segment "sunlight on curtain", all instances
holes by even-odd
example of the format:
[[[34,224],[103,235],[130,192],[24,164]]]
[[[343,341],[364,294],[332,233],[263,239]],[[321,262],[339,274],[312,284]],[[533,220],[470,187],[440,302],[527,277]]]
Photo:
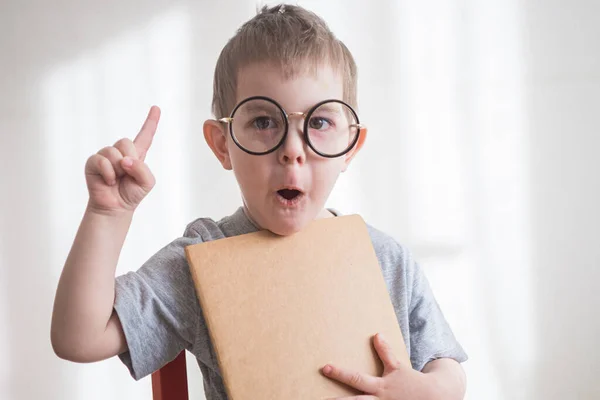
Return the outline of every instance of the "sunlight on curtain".
[[[524,65],[522,11],[517,1],[491,2],[477,4],[472,8],[471,24],[464,34],[471,39],[472,50],[468,70],[472,75],[471,98],[468,110],[471,137],[465,146],[471,149],[469,174],[474,183],[470,193],[473,224],[472,241],[477,262],[474,270],[479,299],[477,320],[487,331],[486,345],[479,354],[488,354],[490,358],[481,362],[492,370],[504,391],[504,398],[526,399],[532,396],[528,393],[535,357],[534,328],[532,267],[531,262],[531,234],[528,131],[524,81],[526,65]]]
[[[48,164],[52,170],[49,175],[55,179],[48,183],[48,213],[51,218],[52,231],[60,234],[51,237],[52,264],[57,266],[54,272],[57,279],[87,201],[87,193],[83,172],[87,157],[123,137],[134,138],[142,124],[150,106],[159,103],[164,112],[159,129],[147,159],[149,165],[160,165],[155,175],[162,188],[144,202],[137,213],[119,262],[117,274],[137,268],[149,256],[182,231],[186,213],[190,205],[186,197],[187,169],[191,155],[185,145],[185,136],[189,130],[191,65],[190,56],[190,17],[184,8],[175,8],[142,25],[111,39],[98,48],[91,49],[51,71],[45,80],[41,107],[43,111]],[[129,398],[134,395],[150,399],[150,385],[136,384],[128,375],[123,365],[115,358],[108,361],[87,365],[79,365],[71,382],[78,385],[79,397],[88,399]],[[94,394],[85,389],[99,376],[110,376],[113,384]],[[162,218],[151,218],[158,213]]]
[[[440,301],[457,334],[472,357],[465,367],[470,377],[469,398],[526,398],[527,378],[533,360],[532,289],[529,241],[527,133],[522,82],[524,71],[520,42],[519,10],[516,2],[480,2],[464,9],[452,7],[445,1],[405,2],[399,12],[405,19],[400,34],[405,45],[399,56],[404,58],[406,77],[400,89],[407,105],[406,140],[407,179],[411,196],[407,199],[411,212],[410,235]]]
[[[0,363],[0,393],[4,393],[8,391],[8,383],[9,385],[8,379],[10,376],[10,369],[11,355],[9,346],[10,340],[9,342],[10,336],[8,330],[4,325],[0,330],[0,351],[6,355]],[[5,271],[6,268],[10,268],[8,261],[5,257],[4,248],[3,250],[4,244],[0,239],[0,267],[0,282],[8,282]],[[10,304],[10,301],[0,301],[0,321],[9,321],[8,314],[8,308]],[[4,222],[0,219],[0,226],[6,226],[1,222]],[[0,212],[0,218],[4,215]],[[4,285],[2,285],[2,286],[4,290]]]
[[[411,211],[407,228],[417,245],[432,245],[440,250],[458,252],[465,244],[465,213],[463,180],[460,161],[462,157],[460,136],[463,109],[460,100],[460,59],[457,51],[460,45],[457,33],[458,16],[456,8],[444,1],[430,2],[406,2],[397,10],[401,23],[397,25],[397,38],[400,42],[396,54],[401,75],[397,88],[402,106],[400,122],[402,139],[398,139],[407,191],[411,195],[404,199],[405,205]]]

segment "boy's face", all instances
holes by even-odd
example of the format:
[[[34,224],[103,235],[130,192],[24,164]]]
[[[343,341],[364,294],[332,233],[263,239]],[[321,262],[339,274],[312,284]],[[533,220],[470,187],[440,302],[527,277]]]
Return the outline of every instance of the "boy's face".
[[[288,235],[299,231],[314,219],[331,216],[324,205],[340,173],[346,169],[352,158],[363,144],[366,131],[362,134],[356,146],[346,155],[335,158],[324,158],[313,152],[303,140],[303,117],[290,116],[287,139],[278,149],[271,153],[259,156],[246,153],[233,142],[226,124],[210,120],[205,125],[205,138],[224,168],[233,170],[241,190],[246,211],[249,216],[259,227],[281,235]],[[328,66],[319,67],[316,74],[308,72],[296,74],[292,79],[286,79],[278,67],[268,64],[254,64],[239,70],[236,103],[252,96],[266,96],[278,102],[288,112],[305,112],[322,100],[343,98],[343,78]]]

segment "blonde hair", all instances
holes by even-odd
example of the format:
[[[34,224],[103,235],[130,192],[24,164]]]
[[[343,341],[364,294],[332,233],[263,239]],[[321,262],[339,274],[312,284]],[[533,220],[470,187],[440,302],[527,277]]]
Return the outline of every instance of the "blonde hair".
[[[278,64],[286,78],[290,78],[306,69],[313,73],[321,66],[326,63],[343,75],[344,86],[343,100],[355,108],[357,107],[356,91],[357,83],[357,70],[355,62],[348,48],[334,36],[324,20],[312,12],[298,6],[282,4],[271,7],[265,6],[251,19],[242,25],[222,50],[215,67],[212,108],[213,114],[218,118],[229,116],[235,106],[238,71],[252,63],[267,62]]]

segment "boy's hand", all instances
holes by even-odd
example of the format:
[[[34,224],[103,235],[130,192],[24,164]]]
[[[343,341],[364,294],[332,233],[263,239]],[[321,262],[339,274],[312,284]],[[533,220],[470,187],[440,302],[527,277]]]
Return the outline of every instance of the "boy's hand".
[[[88,159],[85,168],[85,175],[90,198],[89,199],[88,208],[93,211],[104,214],[110,214],[122,211],[134,211],[144,197],[148,194],[155,184],[155,179],[149,168],[144,162],[145,157],[149,149],[156,131],[160,116],[160,109],[156,106],[152,106],[146,120],[133,142],[128,138],[121,139],[112,146],[105,147]]]
[[[384,366],[383,377],[378,377],[344,369],[329,364],[323,367],[322,372],[326,376],[356,389],[366,394],[357,396],[338,398],[339,399],[373,400],[377,399],[384,400],[426,400],[440,399],[436,382],[429,375],[413,370],[411,366],[399,362],[392,352],[391,347],[379,333],[374,338],[374,346]]]

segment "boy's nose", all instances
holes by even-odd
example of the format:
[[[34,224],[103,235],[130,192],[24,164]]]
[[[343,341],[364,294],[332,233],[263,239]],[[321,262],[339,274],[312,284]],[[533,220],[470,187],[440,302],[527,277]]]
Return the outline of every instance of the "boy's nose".
[[[279,150],[279,161],[283,164],[295,164],[293,163],[303,164],[306,159],[306,144],[303,138],[303,118],[293,118],[289,120],[288,135]]]

